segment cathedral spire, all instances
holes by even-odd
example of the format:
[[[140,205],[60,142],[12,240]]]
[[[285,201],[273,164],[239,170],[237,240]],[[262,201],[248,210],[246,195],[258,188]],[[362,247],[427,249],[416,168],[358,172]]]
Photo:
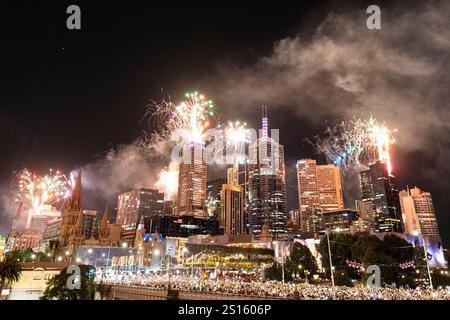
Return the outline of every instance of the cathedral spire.
[[[100,230],[103,230],[107,228],[108,227],[109,219],[109,213],[108,202],[107,202],[105,207],[100,226]]]
[[[70,210],[82,210],[81,186],[81,168],[80,170],[74,184],[72,192],[67,204],[67,208]]]
[[[75,182],[75,185],[72,192],[72,201],[81,201],[81,172],[82,174],[81,168]]]

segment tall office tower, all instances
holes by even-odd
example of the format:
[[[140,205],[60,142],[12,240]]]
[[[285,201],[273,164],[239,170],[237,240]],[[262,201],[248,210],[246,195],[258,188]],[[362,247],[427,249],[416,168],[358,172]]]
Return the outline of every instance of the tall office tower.
[[[187,215],[205,218],[207,214],[205,206],[206,196],[206,186],[207,166],[203,158],[203,153],[204,145],[196,143],[183,150],[183,160],[179,166],[179,177],[177,203],[177,215]]]
[[[368,211],[373,211],[374,215],[373,228],[375,232],[403,232],[403,228],[402,219],[399,196],[399,192],[396,185],[396,178],[391,174],[389,174],[386,163],[379,160],[369,165],[369,170],[360,172],[360,184],[362,195],[362,201],[373,207]]]
[[[227,180],[223,178],[218,178],[207,182],[207,189],[206,208],[208,217],[215,216],[218,220],[221,215],[221,194],[222,186],[227,183]]]
[[[224,229],[224,234],[230,235],[243,234],[245,230],[244,221],[242,197],[241,189],[240,185],[224,184],[221,191],[221,204],[222,202],[221,210],[220,227]]]
[[[307,212],[308,210],[311,212],[315,209],[319,208],[320,204],[319,189],[317,179],[317,168],[316,160],[308,159],[305,159],[297,161],[297,175],[298,191],[299,207],[301,212]]]
[[[439,232],[431,194],[423,191],[416,187],[412,189],[404,190],[399,192],[401,208],[405,225],[405,234],[421,234],[425,236],[439,236]]]
[[[274,235],[275,239],[280,235],[287,233],[286,191],[284,153],[284,147],[268,135],[268,125],[267,108],[263,105],[262,128],[260,138],[249,146],[248,165],[247,163],[248,175],[248,197],[247,226],[249,231],[256,235],[261,233],[263,226],[267,224],[269,231]]]
[[[331,164],[327,165],[317,165],[316,160],[308,159],[304,159],[297,162],[297,176],[298,188],[299,208],[304,211],[307,209],[319,209],[322,211],[334,211],[344,209],[343,200],[342,187],[339,167]]]
[[[327,165],[316,165],[317,177],[317,183],[319,190],[319,197],[320,207],[321,211],[335,211],[344,209],[342,188],[340,171],[339,167],[332,164]]]
[[[60,231],[59,242],[58,246],[61,248],[67,247],[69,245],[69,241],[72,234],[72,230],[75,226],[77,222],[78,217],[83,211],[83,202],[81,198],[81,170],[76,179],[74,187],[71,195],[67,201],[63,213]]]
[[[344,206],[343,201],[342,187],[339,167],[331,164],[325,165],[317,165],[316,160],[310,159],[297,160],[297,172],[298,194],[300,213],[300,229],[303,234],[316,234],[318,231],[316,227],[319,219],[318,212],[324,212],[342,210]]]
[[[236,164],[231,167],[227,169],[227,184],[231,184],[235,185],[239,184],[239,166],[240,165]]]
[[[137,226],[142,216],[147,217],[157,216],[162,214],[164,207],[164,193],[154,189],[142,188],[138,188],[122,194],[118,198],[118,207],[116,224],[122,225],[125,229],[135,229]]]

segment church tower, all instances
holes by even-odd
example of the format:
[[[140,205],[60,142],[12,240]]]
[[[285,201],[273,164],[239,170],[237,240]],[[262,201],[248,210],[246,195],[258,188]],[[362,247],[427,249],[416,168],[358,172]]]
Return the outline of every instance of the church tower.
[[[69,242],[70,247],[72,252],[74,252],[77,246],[78,246],[82,245],[85,239],[84,228],[84,217],[83,210],[79,210],[77,218],[75,225],[71,228]]]
[[[76,179],[74,188],[73,188],[71,196],[67,200],[62,218],[62,222],[60,230],[59,241],[59,248],[64,248],[69,246],[70,239],[72,235],[72,230],[77,223],[78,218],[81,214],[81,224],[83,219],[83,203],[81,197],[81,169]]]
[[[105,246],[111,246],[110,235],[109,217],[109,213],[108,202],[105,207],[104,214],[103,214],[101,222],[99,231],[98,240],[100,241],[100,245]]]

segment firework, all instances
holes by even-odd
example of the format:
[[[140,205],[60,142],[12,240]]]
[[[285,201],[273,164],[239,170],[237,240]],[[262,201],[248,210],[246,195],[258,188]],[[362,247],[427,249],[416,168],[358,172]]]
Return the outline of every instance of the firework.
[[[322,154],[326,157],[328,162],[332,163],[341,167],[344,173],[350,169],[357,169],[362,166],[366,166],[376,160],[386,162],[389,174],[392,172],[392,165],[390,157],[390,145],[395,142],[393,135],[396,130],[392,131],[372,117],[367,120],[361,119],[355,119],[348,121],[343,121],[333,126],[327,128],[322,135],[314,137],[313,141],[309,141],[316,149],[317,152]]]
[[[165,200],[172,200],[177,191],[178,185],[178,169],[163,168],[159,174],[159,178],[155,186],[165,193],[164,194]]]
[[[232,153],[237,161],[241,161],[244,156],[245,159],[245,144],[250,142],[250,138],[249,131],[246,127],[247,124],[239,121],[234,121],[236,122],[229,121],[227,126],[225,130],[226,144],[227,150],[232,149]]]
[[[398,131],[397,129],[391,130],[384,125],[378,122],[372,116],[367,122],[367,133],[369,142],[369,146],[376,150],[378,160],[382,161],[386,163],[389,175],[392,171],[392,164],[390,154],[390,148],[391,144],[395,143],[395,139],[393,137],[393,133]]]
[[[177,105],[169,101],[164,100],[158,103],[152,102],[146,115],[150,115],[149,116],[153,137],[167,137],[176,130],[188,130],[187,138],[188,142],[200,143],[204,143],[204,138],[205,129],[210,126],[210,121],[214,114],[214,105],[212,101],[206,99],[205,95],[196,92],[186,93],[184,101]]]
[[[71,189],[71,184],[64,174],[59,171],[54,172],[51,168],[48,174],[42,177],[24,168],[16,175],[16,182],[15,186],[16,192],[15,202],[20,202],[29,208],[34,209],[35,212],[39,213],[42,209],[44,205],[53,205],[57,203],[68,196]]]

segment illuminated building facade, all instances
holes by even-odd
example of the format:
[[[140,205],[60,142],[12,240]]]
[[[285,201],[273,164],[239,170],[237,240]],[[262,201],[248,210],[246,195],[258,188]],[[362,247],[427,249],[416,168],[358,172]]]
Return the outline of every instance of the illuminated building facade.
[[[269,137],[268,130],[268,125],[267,108],[263,106],[262,126],[261,137],[255,142],[249,145],[248,160],[248,196],[247,227],[249,231],[256,235],[260,235],[264,225],[267,224],[270,232],[277,238],[287,233],[286,189],[285,172],[284,149],[273,137]]]
[[[331,230],[337,232],[349,232],[353,223],[358,220],[359,216],[356,210],[346,209],[334,211],[321,211],[321,218],[320,223],[321,227],[321,231],[327,230]]]
[[[243,208],[241,187],[238,185],[224,184],[221,191],[221,213],[220,226],[224,229],[224,233],[228,235],[243,234],[245,229],[245,224],[243,212]]]
[[[362,201],[373,207],[367,211],[374,212],[373,228],[375,232],[403,232],[403,228],[402,219],[399,196],[399,192],[396,185],[396,178],[391,174],[389,174],[386,163],[381,161],[377,161],[369,165],[369,170],[360,172],[360,184],[362,196]]]
[[[207,215],[205,204],[206,204],[206,186],[207,166],[203,158],[203,151],[204,147],[202,144],[194,143],[183,150],[183,160],[179,166],[178,194],[177,199],[177,215],[192,215],[192,216],[205,218]]]
[[[302,159],[297,162],[297,176],[298,188],[299,208],[304,211],[308,208],[313,209],[319,209],[322,211],[333,211],[343,209],[343,200],[342,187],[339,167],[331,164],[327,165],[317,165],[316,160],[310,159]]]
[[[405,227],[405,234],[421,234],[425,236],[439,236],[439,231],[432,199],[431,194],[423,191],[416,187],[412,189],[404,190],[399,192],[401,206]]]
[[[122,225],[125,229],[135,230],[142,216],[143,217],[150,217],[160,215],[163,213],[164,207],[164,193],[155,189],[141,188],[137,188],[118,196],[118,207],[116,224]]]
[[[300,213],[300,229],[303,234],[316,234],[318,231],[317,225],[320,218],[318,215],[321,212],[335,211],[343,209],[343,200],[342,187],[339,167],[331,164],[327,165],[317,165],[316,160],[310,159],[297,160],[297,172],[298,194]]]
[[[204,234],[219,235],[223,234],[223,229],[220,227],[218,219],[211,217],[206,218],[190,216],[154,216],[156,217],[144,218],[143,222],[146,233],[151,234],[156,232],[165,237],[188,237],[193,235]]]

